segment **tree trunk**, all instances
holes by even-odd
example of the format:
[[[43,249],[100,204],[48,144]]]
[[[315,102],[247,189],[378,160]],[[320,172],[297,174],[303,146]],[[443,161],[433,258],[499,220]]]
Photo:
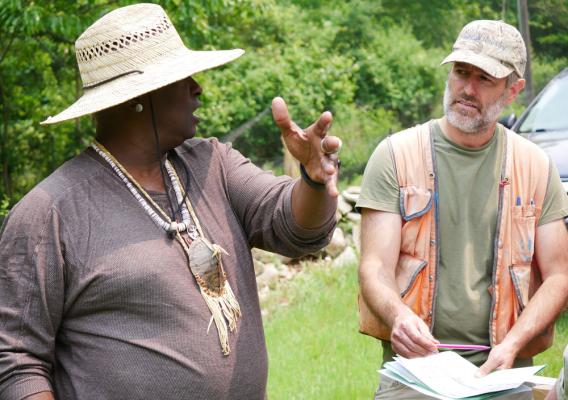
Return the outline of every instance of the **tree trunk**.
[[[7,150],[9,137],[8,136],[8,120],[9,116],[8,111],[8,106],[6,103],[6,97],[4,93],[4,86],[2,77],[0,73],[0,104],[2,108],[2,129],[0,133],[0,162],[2,166],[2,177],[4,188],[4,193],[8,198],[11,203],[12,199],[13,193],[12,181],[10,171],[10,167]]]
[[[529,25],[529,18],[527,0],[517,0],[518,9],[519,29],[523,38],[525,42],[527,55],[527,61],[525,70],[525,74],[526,86],[525,84],[526,101],[527,105],[531,102],[534,96],[533,91],[532,73],[531,64],[531,43]]]
[[[288,150],[281,136],[284,154],[284,174],[289,176],[293,178],[297,178],[301,176],[300,175],[299,163],[291,154]]]

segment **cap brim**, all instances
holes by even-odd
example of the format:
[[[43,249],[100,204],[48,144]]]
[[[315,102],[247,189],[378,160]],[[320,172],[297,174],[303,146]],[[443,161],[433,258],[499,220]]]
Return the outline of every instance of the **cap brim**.
[[[440,65],[452,62],[461,62],[473,65],[481,69],[490,75],[496,78],[503,78],[516,71],[512,67],[508,67],[497,60],[491,57],[474,52],[470,50],[455,50],[442,61]]]
[[[165,61],[151,65],[140,73],[130,74],[104,84],[85,90],[84,94],[74,103],[62,112],[41,122],[41,124],[52,124],[91,114],[117,105],[142,95],[166,86],[195,74],[227,63],[236,59],[244,54],[244,50],[240,49],[212,51],[194,51],[184,48],[169,56]]]

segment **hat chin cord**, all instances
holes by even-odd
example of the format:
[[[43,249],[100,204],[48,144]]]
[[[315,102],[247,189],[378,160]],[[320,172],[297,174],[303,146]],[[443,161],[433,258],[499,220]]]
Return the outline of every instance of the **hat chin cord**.
[[[152,126],[155,138],[157,159],[160,166],[161,173],[165,189],[165,193],[172,211],[171,221],[175,221],[177,220],[176,216],[181,214],[181,207],[185,202],[188,196],[190,179],[189,174],[189,167],[186,161],[183,157],[180,157],[186,176],[186,186],[184,196],[181,202],[175,207],[172,199],[167,188],[167,172],[164,165],[161,161],[162,156],[160,148],[160,144],[154,109],[151,92],[149,95],[149,101],[151,116]],[[168,232],[168,237],[173,240],[175,236],[173,232]],[[166,153],[166,158],[169,153],[174,154],[173,148]]]

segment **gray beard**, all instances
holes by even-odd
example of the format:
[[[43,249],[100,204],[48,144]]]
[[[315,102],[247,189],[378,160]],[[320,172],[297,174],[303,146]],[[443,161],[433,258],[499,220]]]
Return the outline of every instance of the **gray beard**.
[[[483,110],[481,110],[479,115],[471,117],[463,114],[451,108],[451,104],[454,102],[455,98],[451,97],[447,81],[446,83],[443,101],[444,112],[448,122],[449,123],[456,128],[465,133],[474,135],[484,133],[489,126],[496,122],[506,104],[505,104],[508,91],[506,90],[500,98],[488,106]]]

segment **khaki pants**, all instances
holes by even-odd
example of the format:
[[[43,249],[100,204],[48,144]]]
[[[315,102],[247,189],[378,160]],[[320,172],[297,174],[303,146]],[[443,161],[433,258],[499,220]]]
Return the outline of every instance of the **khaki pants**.
[[[437,400],[436,398],[424,395],[404,385],[385,376],[381,376],[381,381],[374,398],[376,400]],[[532,390],[525,386],[526,390],[520,393],[513,393],[494,398],[500,400],[532,400]]]
[[[399,382],[393,380],[385,376],[381,376],[380,384],[374,398],[376,400],[438,400],[432,397],[424,395]]]

